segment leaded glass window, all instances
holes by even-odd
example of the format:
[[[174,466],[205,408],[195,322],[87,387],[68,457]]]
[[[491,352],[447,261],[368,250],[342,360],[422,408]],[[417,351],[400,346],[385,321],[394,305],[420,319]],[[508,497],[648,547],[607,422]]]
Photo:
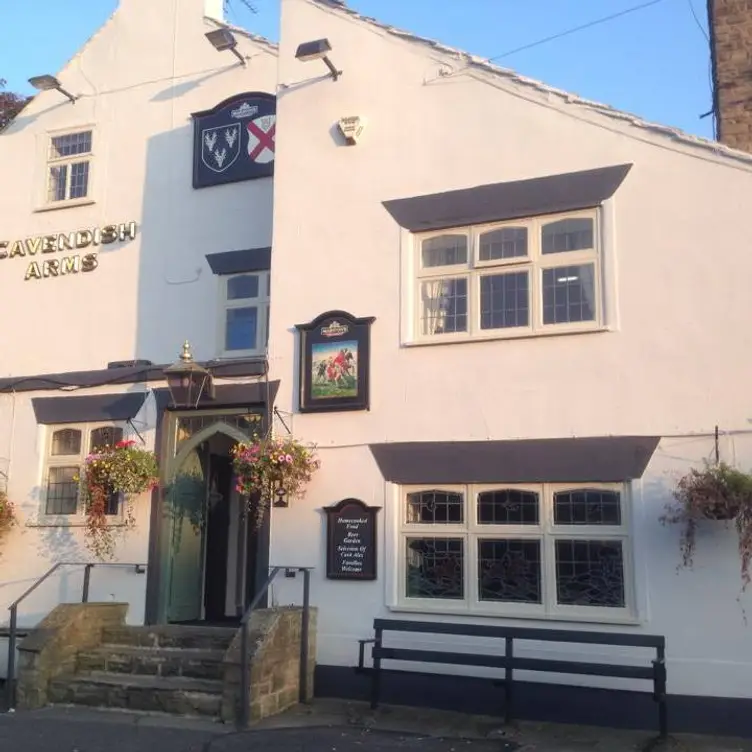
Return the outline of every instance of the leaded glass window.
[[[631,575],[628,496],[623,484],[494,484],[404,488],[401,526],[400,599],[406,605],[421,603],[426,610],[442,611],[442,603],[452,613],[461,612],[535,618],[634,619]]]

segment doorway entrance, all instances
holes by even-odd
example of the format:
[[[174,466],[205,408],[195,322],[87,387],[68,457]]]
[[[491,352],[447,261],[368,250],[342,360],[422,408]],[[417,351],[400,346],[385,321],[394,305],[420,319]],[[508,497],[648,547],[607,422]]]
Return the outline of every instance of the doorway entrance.
[[[160,621],[174,623],[236,624],[256,592],[258,573],[266,573],[268,566],[268,519],[258,529],[250,525],[244,499],[237,493],[230,452],[236,443],[247,440],[259,429],[260,413],[247,410],[241,413],[237,411],[195,412],[188,414],[169,414],[168,443],[172,460],[167,464],[167,479],[160,534],[161,549],[160,584]]]

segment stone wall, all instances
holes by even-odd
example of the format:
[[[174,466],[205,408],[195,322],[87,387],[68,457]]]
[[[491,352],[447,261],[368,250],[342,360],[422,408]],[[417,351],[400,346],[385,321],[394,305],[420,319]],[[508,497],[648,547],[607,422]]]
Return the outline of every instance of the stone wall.
[[[101,645],[103,629],[124,625],[129,604],[109,603],[88,603],[84,604],[60,604],[41,622],[34,632],[20,643],[17,677],[17,707],[27,709],[38,708],[48,704],[47,691],[51,680],[62,674],[74,672],[77,652]]]
[[[712,45],[714,82],[717,111],[719,140],[732,147],[752,153],[752,0],[708,0],[708,7]]]
[[[250,720],[255,721],[279,713],[298,703],[300,698],[300,645],[303,611],[300,607],[286,607],[255,611],[248,627],[251,658],[250,681]],[[239,629],[225,657],[224,692],[222,706],[222,720],[233,723],[239,719],[241,696],[241,662],[240,650],[241,634]],[[313,699],[313,684],[316,661],[316,639],[317,611],[314,607],[310,610],[309,631],[308,676],[305,699]]]

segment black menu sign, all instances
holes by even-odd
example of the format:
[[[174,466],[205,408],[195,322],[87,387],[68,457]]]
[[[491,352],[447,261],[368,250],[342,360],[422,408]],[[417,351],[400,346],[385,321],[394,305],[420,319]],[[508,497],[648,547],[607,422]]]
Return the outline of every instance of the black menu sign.
[[[375,580],[377,576],[377,519],[378,507],[370,507],[356,499],[346,499],[324,510],[327,515],[327,578],[345,580]]]

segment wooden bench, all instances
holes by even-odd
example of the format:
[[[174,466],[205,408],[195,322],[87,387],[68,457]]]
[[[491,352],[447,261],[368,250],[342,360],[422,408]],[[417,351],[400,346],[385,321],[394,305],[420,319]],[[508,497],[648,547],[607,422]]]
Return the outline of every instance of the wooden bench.
[[[668,721],[666,695],[665,637],[654,635],[544,629],[450,623],[376,619],[374,623],[375,638],[360,641],[359,670],[363,672],[365,644],[372,643],[371,704],[372,709],[378,708],[381,692],[382,660],[495,668],[504,670],[505,705],[504,710],[505,722],[510,723],[514,718],[514,671],[519,670],[552,673],[600,676],[653,681],[653,698],[658,706],[659,734],[662,739],[668,735]],[[515,656],[515,641],[520,641],[617,646],[655,649],[656,657],[647,665],[635,665],[622,662],[608,663],[519,657]],[[453,652],[449,650],[422,650],[384,646],[385,632],[429,634],[497,639],[503,643],[503,650],[486,653]]]

